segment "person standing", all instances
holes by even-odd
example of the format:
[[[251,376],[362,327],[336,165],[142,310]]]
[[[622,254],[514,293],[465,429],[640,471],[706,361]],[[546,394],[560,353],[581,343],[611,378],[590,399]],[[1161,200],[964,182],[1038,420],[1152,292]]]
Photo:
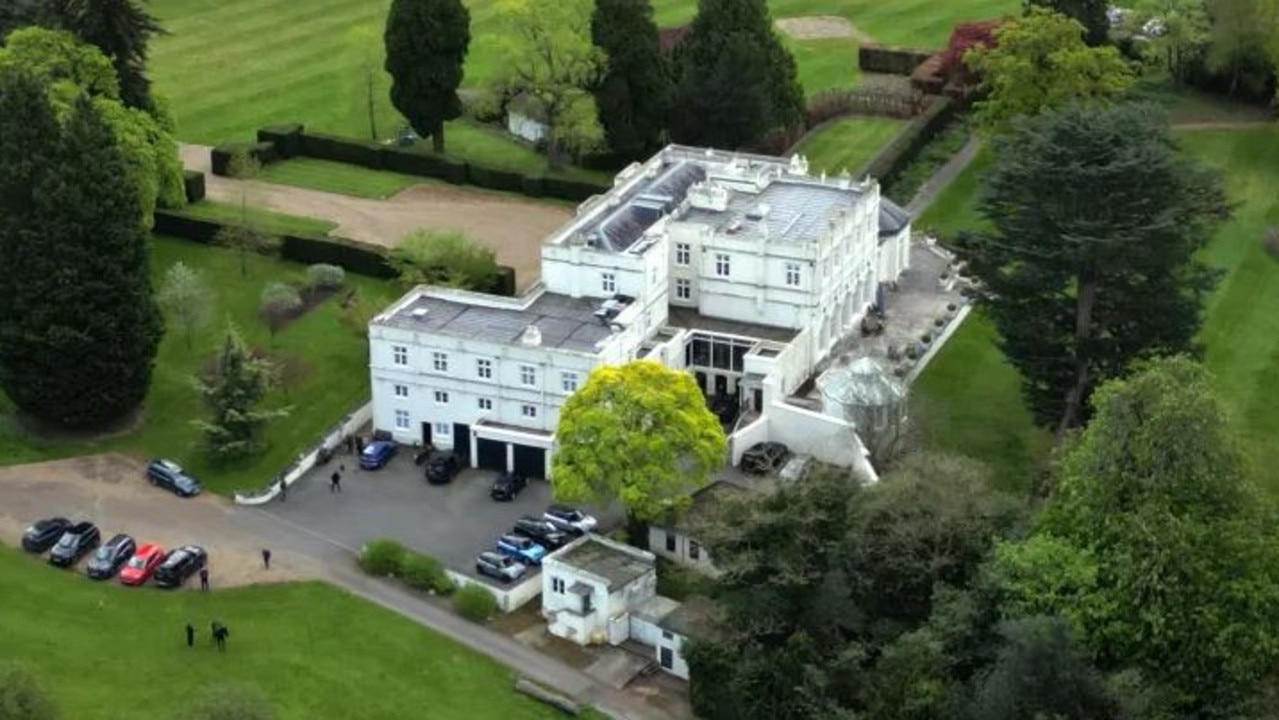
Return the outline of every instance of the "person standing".
[[[341,475],[339,471],[334,471],[330,478],[330,493],[341,493],[341,488],[340,483],[341,479]]]
[[[282,502],[287,500],[287,485],[284,478],[281,478],[278,482],[278,492],[279,498]]]
[[[189,622],[185,626],[186,636],[187,647],[193,647],[195,638],[195,627]]]
[[[264,566],[264,569],[269,570],[270,568],[270,563],[272,554],[270,550],[264,548],[261,553],[262,558]]]
[[[209,572],[207,567],[200,568],[199,574],[201,587],[201,591],[209,591]]]

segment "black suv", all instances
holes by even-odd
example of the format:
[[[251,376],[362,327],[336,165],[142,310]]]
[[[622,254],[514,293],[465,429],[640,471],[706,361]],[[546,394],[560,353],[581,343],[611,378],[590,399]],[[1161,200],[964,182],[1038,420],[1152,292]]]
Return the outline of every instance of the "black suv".
[[[71,521],[62,517],[54,517],[37,521],[27,528],[22,538],[22,548],[28,552],[35,553],[43,553],[53,546],[72,525]]]
[[[96,551],[86,567],[86,574],[93,579],[107,579],[115,576],[127,561],[132,557],[136,550],[136,544],[133,538],[125,534],[117,534],[111,538]]]
[[[740,463],[740,467],[743,472],[756,475],[763,475],[780,469],[785,463],[790,454],[789,450],[784,444],[776,442],[762,442],[754,445],[743,453]]]
[[[179,587],[190,577],[207,564],[207,552],[198,546],[186,545],[171,552],[163,563],[155,570],[154,575],[155,584],[159,587],[166,588],[174,588]]]
[[[431,484],[448,484],[456,477],[460,470],[461,464],[457,455],[451,452],[437,452],[430,455],[426,462],[425,475],[427,482]]]
[[[493,500],[502,501],[513,501],[518,494],[527,486],[527,480],[522,476],[507,472],[503,472],[496,477],[492,486],[490,494]]]
[[[49,563],[61,567],[68,567],[75,564],[86,552],[100,545],[100,531],[92,522],[82,521],[67,529],[53,548],[50,554]]]
[[[187,473],[181,466],[171,460],[160,458],[155,458],[149,463],[146,473],[148,479],[152,485],[163,487],[182,497],[193,497],[201,492],[201,484]]]
[[[514,534],[529,538],[541,545],[549,552],[559,549],[573,540],[571,535],[558,529],[553,525],[541,518],[532,516],[525,516],[518,519],[515,523],[513,529]]]

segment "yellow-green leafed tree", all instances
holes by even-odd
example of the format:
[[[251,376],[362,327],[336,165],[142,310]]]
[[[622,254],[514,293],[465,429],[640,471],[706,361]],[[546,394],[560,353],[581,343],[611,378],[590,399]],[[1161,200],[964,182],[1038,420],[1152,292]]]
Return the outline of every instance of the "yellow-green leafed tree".
[[[553,459],[553,477],[556,499],[571,502],[620,500],[631,516],[642,521],[663,518],[668,511],[687,507],[692,493],[708,482],[711,473],[724,462],[727,441],[717,417],[710,412],[692,375],[646,359],[617,366],[602,366],[593,370],[583,387],[570,396],[562,408],[557,431],[558,448]]]

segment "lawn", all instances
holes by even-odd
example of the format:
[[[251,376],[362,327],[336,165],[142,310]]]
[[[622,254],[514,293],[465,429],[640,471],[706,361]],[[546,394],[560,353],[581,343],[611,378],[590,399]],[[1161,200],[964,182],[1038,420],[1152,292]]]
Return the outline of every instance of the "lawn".
[[[810,171],[814,173],[823,172],[835,174],[845,170],[854,174],[874,157],[882,147],[898,133],[904,125],[904,121],[884,117],[852,116],[835,120],[808,136],[796,151],[806,156],[810,164]]]
[[[193,693],[221,684],[257,685],[283,720],[397,720],[412,716],[441,720],[552,720],[557,712],[513,692],[513,673],[499,664],[398,615],[331,586],[317,582],[242,588],[205,593],[122,587],[113,582],[95,583],[76,573],[53,569],[8,547],[0,547],[0,661],[15,661],[32,669],[65,717],[80,720],[170,720]],[[208,637],[209,623],[216,618],[231,630],[226,654],[217,654]],[[184,626],[192,622],[199,632],[196,648],[185,647]]]
[[[430,179],[384,171],[371,170],[357,165],[310,158],[299,157],[265,165],[259,178],[264,181],[373,199],[387,198],[413,185],[434,182]]]
[[[12,417],[8,401],[0,393],[0,464],[17,464],[86,453],[119,450],[142,458],[162,454],[181,460],[214,491],[260,487],[344,415],[368,397],[367,343],[340,322],[337,299],[329,299],[272,337],[256,313],[262,288],[270,281],[300,281],[305,275],[305,266],[256,255],[249,256],[249,278],[241,279],[237,252],[172,238],[155,237],[152,244],[152,275],[157,287],[165,270],[178,260],[202,271],[215,295],[214,322],[197,334],[190,349],[178,331],[170,329],[160,347],[142,426],[122,436],[98,441],[42,441],[23,431]],[[278,361],[283,384],[266,400],[269,406],[292,406],[296,410],[286,419],[274,421],[266,432],[267,449],[250,461],[212,468],[198,446],[200,433],[190,422],[201,414],[201,405],[190,378],[205,366],[224,336],[226,319],[233,321],[249,344]],[[381,308],[397,295],[392,284],[348,274],[346,283]]]
[[[203,200],[186,206],[183,212],[205,219],[241,224],[247,220],[249,225],[261,231],[276,235],[293,234],[298,235],[325,236],[337,226],[330,221],[275,212],[252,206],[243,207],[234,203],[226,203],[209,200]]]
[[[981,176],[994,161],[994,156],[988,145],[983,146],[971,163],[942,191],[915,222],[914,226],[919,229],[930,229],[939,232],[943,238],[951,237],[960,230],[978,227],[980,220],[975,204],[977,189]]]

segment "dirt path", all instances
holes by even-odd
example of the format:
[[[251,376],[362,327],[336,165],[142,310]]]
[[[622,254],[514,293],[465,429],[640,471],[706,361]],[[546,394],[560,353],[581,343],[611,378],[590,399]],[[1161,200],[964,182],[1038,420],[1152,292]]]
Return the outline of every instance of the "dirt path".
[[[279,212],[328,220],[337,224],[336,235],[390,247],[394,246],[408,233],[418,228],[459,230],[494,250],[499,263],[516,269],[517,289],[523,290],[536,282],[540,275],[540,249],[541,241],[573,215],[569,207],[491,192],[431,183],[410,187],[388,199],[369,199],[256,181],[251,183],[250,202]],[[205,172],[207,198],[226,202],[239,202],[241,195],[241,182],[210,173],[209,146],[182,145],[183,164],[189,169]]]
[[[1206,121],[1176,122],[1172,123],[1173,129],[1190,131],[1205,130],[1238,130],[1257,129],[1269,127],[1279,129],[1279,122],[1272,120],[1247,120],[1245,121]]]
[[[156,542],[169,549],[186,543],[199,545],[208,551],[211,584],[220,587],[326,577],[325,567],[310,556],[274,546],[271,571],[263,569],[261,560],[262,540],[241,523],[239,511],[225,499],[208,493],[189,500],[150,486],[144,479],[144,464],[121,454],[103,454],[42,463],[0,468],[0,541],[18,547],[24,529],[36,519],[58,515],[74,520],[89,519],[99,525],[104,541],[119,531],[133,536],[138,543]],[[198,581],[187,585],[198,588]]]
[[[875,44],[874,38],[859,28],[846,18],[838,16],[820,15],[822,16],[806,16],[776,19],[775,24],[777,29],[796,40],[812,40],[850,38],[861,44]]]

